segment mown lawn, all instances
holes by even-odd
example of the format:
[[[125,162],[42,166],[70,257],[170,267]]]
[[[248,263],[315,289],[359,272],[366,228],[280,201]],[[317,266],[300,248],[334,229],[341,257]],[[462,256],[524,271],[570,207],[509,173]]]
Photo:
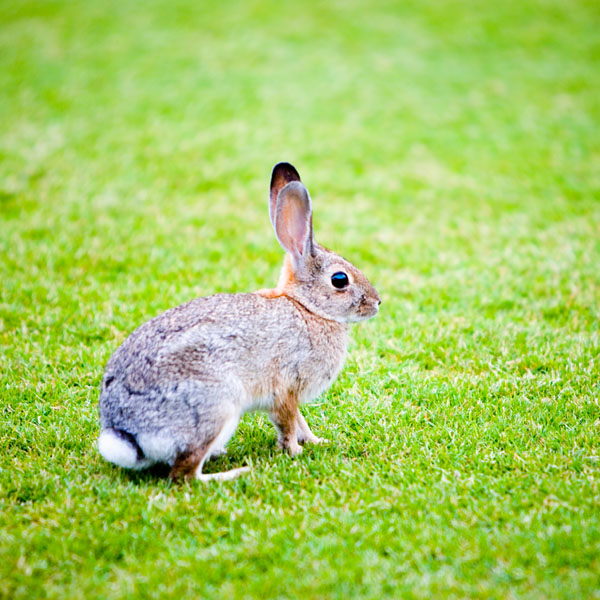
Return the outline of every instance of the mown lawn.
[[[5,2],[0,5],[0,592],[4,598],[600,598],[600,7],[593,1],[291,2],[91,1]],[[378,288],[384,301],[378,319],[355,327],[346,369],[328,393],[303,411],[315,432],[331,441],[292,460],[277,451],[274,429],[263,414],[245,416],[225,457],[210,465],[211,471],[251,463],[252,474],[227,484],[172,484],[158,471],[133,475],[104,462],[96,452],[98,387],[104,366],[115,347],[141,322],[197,295],[251,290],[274,285],[283,254],[270,228],[266,201],[270,168],[280,159],[294,162],[314,197],[316,238],[358,264]]]

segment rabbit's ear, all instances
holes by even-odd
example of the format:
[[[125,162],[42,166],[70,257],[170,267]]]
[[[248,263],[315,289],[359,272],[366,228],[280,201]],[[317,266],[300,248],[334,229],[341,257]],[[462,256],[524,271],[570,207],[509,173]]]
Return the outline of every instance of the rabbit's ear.
[[[290,163],[280,162],[274,166],[272,173],[270,186],[269,215],[273,226],[275,226],[275,209],[279,193],[284,186],[291,182],[295,181],[300,182],[300,177],[297,171]]]
[[[308,191],[300,181],[294,181],[284,186],[279,193],[275,207],[274,222],[275,233],[282,247],[292,256],[295,268],[300,268],[308,254],[312,254],[313,248],[312,211],[311,201]]]

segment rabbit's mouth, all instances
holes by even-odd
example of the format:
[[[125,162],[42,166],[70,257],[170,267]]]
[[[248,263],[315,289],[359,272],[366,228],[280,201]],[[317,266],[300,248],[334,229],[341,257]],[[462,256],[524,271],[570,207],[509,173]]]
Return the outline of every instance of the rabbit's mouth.
[[[364,298],[359,304],[354,313],[349,320],[354,322],[358,322],[366,320],[372,318],[378,314],[379,310],[379,306],[381,302],[379,298],[375,299],[369,298]]]

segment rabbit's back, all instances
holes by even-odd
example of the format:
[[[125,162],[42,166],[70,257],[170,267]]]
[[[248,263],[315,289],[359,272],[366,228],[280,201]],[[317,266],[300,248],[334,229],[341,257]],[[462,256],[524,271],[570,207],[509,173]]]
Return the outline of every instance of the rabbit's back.
[[[268,403],[275,389],[289,387],[301,389],[311,387],[314,393],[316,371],[324,373],[318,378],[317,387],[325,387],[340,368],[345,354],[346,327],[332,322],[328,325],[329,335],[323,336],[323,323],[315,336],[309,316],[286,297],[266,298],[258,294],[221,294],[196,299],[167,311],[136,329],[115,352],[109,361],[102,383],[100,402],[101,418],[104,426],[123,427],[129,431],[143,418],[146,427],[174,420],[183,423],[198,414],[198,403],[206,403],[211,386],[234,385],[246,404],[241,410],[248,410]]]
[[[264,344],[265,340],[281,343],[286,338],[285,331],[305,329],[303,322],[288,301],[274,302],[255,294],[220,294],[198,298],[171,309],[138,327],[115,352],[107,364],[105,380],[125,375],[129,385],[138,392],[162,379],[182,379],[199,374],[207,369],[217,368],[221,371],[231,363],[238,365],[240,358],[254,362],[258,354],[270,353],[273,343]]]

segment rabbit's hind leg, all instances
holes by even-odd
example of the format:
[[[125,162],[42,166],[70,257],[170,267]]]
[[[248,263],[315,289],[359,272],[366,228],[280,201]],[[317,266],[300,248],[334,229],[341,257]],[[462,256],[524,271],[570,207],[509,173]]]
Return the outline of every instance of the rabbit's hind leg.
[[[198,466],[205,460],[208,448],[210,444],[204,444],[206,445],[191,447],[177,455],[170,471],[169,476],[172,480],[189,479],[193,477]]]
[[[215,458],[227,454],[226,445],[236,430],[239,420],[239,416],[227,419],[219,434],[212,444],[207,455],[207,459]]]
[[[198,446],[194,446],[179,454],[175,460],[169,476],[173,479],[188,478],[194,478],[204,481],[214,480],[223,481],[229,480],[234,478],[249,470],[248,466],[230,470],[225,472],[204,474],[202,470],[205,461],[217,451],[223,449],[235,431],[240,417],[239,413],[235,412],[223,419],[220,429],[215,437],[214,435],[208,442]]]
[[[205,457],[215,456],[215,454],[224,453],[226,444],[236,430],[240,417],[239,412],[226,419],[220,432],[211,445]],[[202,471],[204,460],[197,467],[194,475],[196,479],[203,481],[215,480],[220,481],[225,481],[233,479],[250,470],[250,467],[241,467],[222,472],[204,474]]]

